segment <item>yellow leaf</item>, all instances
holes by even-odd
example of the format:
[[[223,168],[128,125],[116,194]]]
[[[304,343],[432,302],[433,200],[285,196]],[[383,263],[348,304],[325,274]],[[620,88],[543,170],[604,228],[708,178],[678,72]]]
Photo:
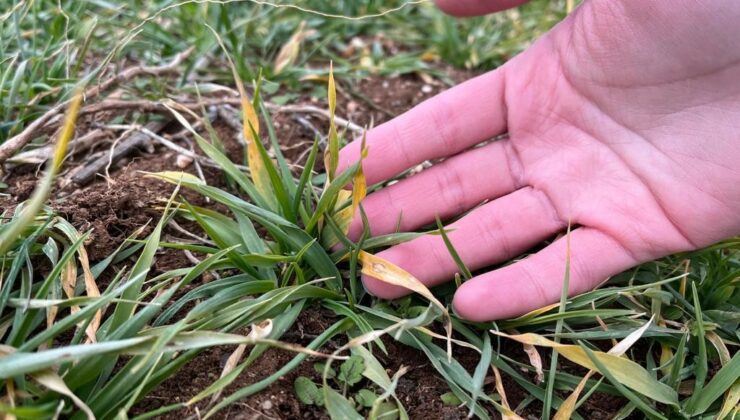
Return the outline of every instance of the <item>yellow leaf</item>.
[[[576,388],[560,407],[555,415],[554,420],[565,420],[570,418],[575,409],[575,405],[588,379],[593,375],[594,371],[590,370],[579,383]],[[652,323],[654,316],[640,328],[631,333],[621,341],[613,346],[608,352],[609,355],[621,356],[642,336]],[[606,326],[604,325],[604,329],[606,330]]]
[[[451,319],[449,313],[445,307],[431,292],[424,284],[409,273],[396,265],[386,260],[374,255],[368,253],[360,250],[358,258],[362,266],[362,273],[385,283],[406,288],[423,296],[440,309],[445,319],[445,327],[447,334],[447,348],[448,360],[451,360],[451,336],[452,332]]]
[[[335,112],[336,104],[336,91],[335,80],[333,74],[333,63],[330,62],[330,67],[328,81],[328,98],[329,112],[331,117],[329,121],[333,121]]]
[[[582,379],[579,383],[576,388],[569,396],[560,406],[558,410],[552,420],[566,420],[570,419],[575,409],[575,406],[582,391],[589,378],[593,375],[593,371],[589,371]]]
[[[326,166],[327,170],[328,180],[331,181],[335,178],[336,171],[338,164],[339,144],[339,140],[335,122],[336,94],[336,88],[333,73],[333,64],[330,63],[328,86],[328,102],[330,118],[330,124],[328,140],[329,144],[328,151],[328,158],[325,157]]]
[[[243,131],[244,137],[247,143],[247,157],[248,165],[253,183],[260,194],[267,202],[272,204],[274,208],[277,204],[270,177],[264,161],[260,153],[258,142],[262,142],[259,136],[259,120],[252,104],[247,97],[240,80],[238,80],[240,96],[242,96],[241,101],[243,112]],[[234,73],[236,76],[236,71],[234,68]]]
[[[518,317],[513,320],[520,320],[532,318],[541,314],[549,311],[552,309],[556,308],[561,304],[558,302],[534,310]]]
[[[430,50],[423,53],[420,57],[421,60],[427,62],[435,62],[439,61],[440,57],[436,52]]]
[[[304,76],[303,76],[298,80],[301,81],[324,82],[328,82],[328,77],[323,75],[315,74],[309,74]]]
[[[259,152],[257,142],[261,141],[259,137],[260,131],[259,119],[255,109],[251,102],[244,88],[242,80],[233,61],[228,53],[224,44],[217,32],[209,26],[209,28],[214,34],[227,59],[239,92],[242,111],[242,127],[244,139],[247,143],[247,161],[253,183],[262,197],[275,208],[277,204],[271,181],[263,160]]]
[[[522,418],[515,413],[511,408],[508,402],[500,372],[497,367],[493,366],[492,365],[493,369],[495,378],[495,387],[497,392],[501,397],[501,405],[503,406],[502,415],[502,420],[522,420]]]
[[[82,100],[82,93],[76,93],[71,102],[65,117],[60,136],[53,156],[52,165],[52,170],[55,174],[59,169],[63,162],[69,142],[73,138],[77,118]]]
[[[661,344],[661,349],[660,360],[661,370],[664,375],[668,375],[671,371],[671,367],[669,364],[674,355],[671,347],[666,344]]]
[[[594,351],[594,355],[609,371],[612,375],[624,385],[659,402],[676,405],[678,401],[676,392],[671,388],[655,379],[640,365],[626,358],[604,352]],[[561,355],[572,362],[591,370],[599,371],[581,346],[557,343],[539,335],[530,333],[515,335],[510,335],[492,330],[491,333],[509,338],[522,343],[557,349]]]
[[[360,164],[358,170],[353,179],[352,204],[352,213],[353,218],[357,210],[361,201],[366,197],[367,191],[367,184],[362,165],[362,160],[368,156],[368,149],[366,146],[366,132],[364,132],[361,144],[361,151]]]
[[[67,111],[60,135],[59,135],[53,157],[49,165],[48,171],[34,191],[33,195],[26,203],[20,215],[11,223],[6,224],[0,234],[0,255],[3,255],[7,250],[16,240],[20,234],[33,220],[43,207],[50,192],[55,178],[63,162],[69,142],[73,136],[76,122],[82,99],[82,95],[79,90],[74,95]]]
[[[360,202],[366,197],[367,191],[366,179],[362,167],[362,160],[368,155],[368,150],[365,146],[365,136],[363,135],[361,146],[361,150],[360,164],[357,172],[353,178],[353,187],[352,192],[345,190],[340,190],[338,194],[334,209],[333,219],[342,232],[346,235],[349,231],[349,227],[357,212]],[[326,235],[323,241],[324,246],[328,247],[332,247],[340,241],[332,231],[327,231]],[[351,197],[352,201],[350,206],[346,206],[346,201]],[[327,154],[324,159],[328,158]]]
[[[735,382],[727,392],[721,409],[716,418],[720,420],[725,419],[735,419],[740,412],[740,407],[738,404],[740,401],[740,379],[735,381]]]
[[[175,184],[182,182],[189,184],[200,185],[206,185],[203,181],[197,177],[191,174],[183,172],[171,171],[162,171],[155,173],[147,173],[146,175],[147,177],[156,178]]]
[[[730,361],[732,357],[729,350],[726,346],[723,340],[717,333],[713,331],[706,332],[706,338],[710,341],[717,351],[722,367]]]
[[[68,298],[74,297],[77,277],[77,268],[74,261],[70,260],[63,267],[61,275],[61,282],[62,288]],[[47,320],[47,324],[50,328],[53,323],[53,316],[50,314],[56,315],[57,311],[57,307],[50,307],[48,313]],[[75,313],[80,310],[79,306],[73,305],[70,309],[71,313]]]

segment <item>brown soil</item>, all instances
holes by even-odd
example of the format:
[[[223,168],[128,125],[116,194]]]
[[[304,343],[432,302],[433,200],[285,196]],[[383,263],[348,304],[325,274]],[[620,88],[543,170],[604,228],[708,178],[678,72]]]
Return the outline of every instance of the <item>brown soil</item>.
[[[101,178],[83,188],[67,187],[55,191],[51,206],[81,231],[92,229],[92,234],[86,246],[92,260],[99,260],[107,256],[138,228],[148,223],[149,231],[160,216],[162,206],[173,190],[173,186],[142,176],[141,171],[181,170],[175,165],[176,154],[166,149],[157,149],[152,155],[144,152],[112,166],[109,180]],[[338,109],[347,112],[341,115],[360,125],[377,124],[408,109],[446,87],[441,83],[428,85],[414,75],[391,78],[367,78],[352,86],[340,83]],[[398,382],[397,393],[412,418],[445,419],[466,418],[467,409],[443,404],[439,396],[449,391],[445,382],[434,370],[423,354],[390,340],[384,340],[390,354],[379,356],[391,375],[403,365],[410,369]],[[277,418],[328,418],[323,410],[301,404],[294,395],[293,382],[301,374],[320,382],[320,378],[311,365],[315,362],[309,359],[294,371],[278,380],[264,391],[246,398],[219,413],[218,418],[244,419]],[[220,347],[206,350],[142,400],[134,407],[133,414],[140,414],[166,405],[186,401],[218,378],[233,347]],[[323,133],[327,131],[326,121],[320,118],[301,115],[305,123],[300,123],[294,115],[281,114],[274,116],[276,131],[286,158],[293,163],[302,164],[315,133],[305,121]],[[271,348],[229,386],[222,395],[228,395],[273,373],[294,357],[293,353]],[[333,323],[331,312],[314,306],[301,314],[296,326],[282,338],[303,345]],[[4,181],[8,186],[9,197],[0,196],[0,209],[8,209],[29,197],[37,181],[37,168],[21,167],[12,171]],[[587,418],[607,418],[624,405],[624,400],[605,396],[594,396],[579,411]],[[153,270],[160,272],[193,265],[181,251],[165,250],[157,255]],[[241,162],[242,151],[231,128],[217,121],[216,127],[232,159]],[[504,374],[504,384],[510,404],[515,407],[528,395]],[[479,360],[474,351],[456,351],[455,356],[471,373]],[[218,171],[203,167],[208,184],[222,186],[224,180]],[[508,343],[504,353],[523,362],[527,360],[522,348]],[[217,207],[192,192],[180,191],[189,202],[202,206]],[[195,408],[173,412],[160,418],[178,419],[196,413]],[[325,106],[323,102],[304,94],[296,102]],[[533,402],[525,411],[523,415],[537,415],[541,407]],[[468,73],[450,72],[450,78],[458,82],[470,77]],[[83,160],[67,162],[68,169],[79,166]],[[196,407],[202,414],[207,405],[207,399]],[[181,237],[181,233],[167,229],[166,234]],[[493,393],[493,385],[490,381],[485,391]],[[186,225],[197,234],[201,234],[194,225]],[[351,92],[365,92],[364,99]],[[192,164],[185,171],[195,173]],[[105,150],[110,144],[103,144],[99,149]],[[499,415],[492,411],[491,415],[495,418]]]

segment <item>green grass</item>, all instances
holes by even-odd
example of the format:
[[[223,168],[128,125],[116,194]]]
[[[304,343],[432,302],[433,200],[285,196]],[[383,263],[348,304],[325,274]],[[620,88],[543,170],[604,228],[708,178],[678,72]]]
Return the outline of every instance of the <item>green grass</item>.
[[[317,141],[303,170],[294,175],[275,146],[273,160],[259,142],[249,162],[232,162],[222,153],[215,129],[192,134],[201,152],[220,164],[229,187],[215,188],[194,177],[171,172],[151,175],[203,195],[228,210],[221,212],[189,204],[176,190],[148,238],[133,236],[104,260],[88,263],[84,243],[91,232],[79,232],[68,222],[41,205],[46,194],[14,212],[4,210],[0,219],[0,381],[0,411],[21,418],[86,417],[89,412],[100,418],[125,417],[130,408],[210,346],[235,345],[244,353],[213,383],[187,402],[172,402],[139,418],[154,417],[212,400],[200,414],[210,418],[240,399],[260,392],[305,361],[320,363],[321,383],[311,383],[306,401],[320,402],[333,418],[408,416],[395,387],[405,371],[387,372],[378,355],[386,351],[381,337],[417,349],[450,388],[444,399],[486,419],[492,410],[508,414],[547,405],[555,414],[584,378],[563,367],[563,358],[593,371],[573,400],[575,409],[600,393],[622,396],[628,401],[617,418],[635,414],[659,418],[731,417],[739,396],[740,240],[729,240],[706,249],[653,261],[614,277],[602,288],[562,302],[561,306],[494,323],[471,324],[452,315],[453,357],[448,360],[443,311],[419,294],[388,303],[366,295],[359,282],[361,251],[372,253],[424,233],[408,232],[351,241],[343,233],[343,210],[353,206],[340,187],[356,176],[359,166],[330,181],[313,170],[321,156]],[[126,99],[195,95],[193,83],[235,85],[223,52],[233,56],[238,78],[263,85],[252,106],[263,122],[246,133],[277,144],[264,103],[279,85],[290,94],[303,85],[302,76],[328,74],[329,59],[340,84],[372,74],[385,75],[420,71],[439,74],[422,56],[473,69],[492,68],[527,46],[531,39],[565,16],[563,2],[536,2],[512,14],[458,21],[440,15],[428,4],[410,6],[383,17],[354,21],[240,2],[223,5],[203,3],[174,7],[133,33],[145,18],[174,3],[165,1],[128,3],[35,1],[9,8],[0,24],[0,116],[0,142],[16,134],[48,108],[71,96],[75,85],[111,76],[124,62],[157,65],[193,45],[196,51],[182,64],[178,78],[138,78],[123,86]],[[336,315],[334,323],[303,348],[280,340],[306,308],[318,306]],[[292,360],[268,377],[246,387],[226,389],[272,346],[295,352]],[[513,339],[534,341],[543,360],[545,383],[534,382],[535,367],[501,351],[502,338],[490,333],[531,334]],[[203,256],[201,263],[153,276],[150,269],[157,248],[188,249]],[[301,4],[332,15],[361,16],[391,7],[384,1],[310,1]],[[197,223],[211,243],[176,244],[165,242],[161,231],[174,216]],[[293,63],[274,75],[274,59],[302,21],[316,32],[304,41]],[[366,50],[342,56],[350,38],[381,33],[403,46],[405,52],[391,57],[371,42]],[[507,406],[504,388],[486,384],[485,379],[499,374],[512,380],[530,396],[516,406]],[[475,348],[481,354],[477,366],[465,368],[454,356],[460,347]],[[456,286],[453,282],[432,291],[448,309]],[[619,341],[623,358],[602,352]],[[334,152],[342,139],[341,126],[327,149]],[[559,363],[550,363],[548,346],[558,347]],[[198,281],[205,271],[221,274],[208,283]],[[193,116],[175,115],[186,128],[193,122]],[[327,246],[338,239],[346,246],[341,252]],[[471,275],[457,256],[462,278]],[[220,64],[197,68],[204,58]],[[336,351],[326,350],[329,342],[342,343]],[[234,164],[247,164],[252,171],[243,172]],[[323,83],[313,89],[327,94]]]

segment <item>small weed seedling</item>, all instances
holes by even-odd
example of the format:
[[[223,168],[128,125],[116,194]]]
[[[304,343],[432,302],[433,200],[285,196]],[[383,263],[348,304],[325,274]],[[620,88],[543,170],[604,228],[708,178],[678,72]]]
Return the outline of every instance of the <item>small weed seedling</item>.
[[[334,390],[341,393],[358,412],[364,409],[372,409],[379,398],[379,394],[371,389],[363,387],[363,373],[365,365],[362,357],[354,355],[340,364],[338,372],[324,363],[317,363],[313,365],[315,371],[326,379],[332,385]],[[294,383],[295,392],[297,397],[302,403],[321,407],[324,406],[324,395],[320,387],[309,378],[304,376],[299,376]],[[390,412],[398,412],[394,404],[386,403],[381,403],[373,414],[378,418],[389,418]]]

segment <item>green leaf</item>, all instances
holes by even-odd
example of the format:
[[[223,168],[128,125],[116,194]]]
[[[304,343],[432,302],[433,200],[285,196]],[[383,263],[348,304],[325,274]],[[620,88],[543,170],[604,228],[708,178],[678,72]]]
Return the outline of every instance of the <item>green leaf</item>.
[[[259,157],[262,161],[262,165],[267,174],[270,185],[274,193],[274,197],[279,204],[284,216],[290,221],[295,222],[296,218],[295,214],[293,213],[292,204],[278,172],[268,154],[263,144],[259,140],[253,127],[250,127],[256,140],[254,142]]]
[[[354,398],[357,403],[364,407],[368,408],[372,407],[374,403],[378,397],[375,393],[367,389],[363,388],[358,391]]]
[[[357,384],[362,379],[362,375],[365,368],[363,358],[357,355],[354,355],[342,363],[340,367],[340,371],[337,378],[344,383],[350,386]]]
[[[686,409],[687,413],[692,416],[697,416],[705,412],[711,405],[715,401],[723,395],[740,377],[740,352],[736,352],[731,361],[721,368],[708,384],[691,398],[688,403]]]
[[[137,345],[147,341],[151,341],[151,337],[139,337],[122,340],[69,346],[36,352],[29,353],[25,352],[15,352],[0,359],[0,379],[4,379],[18,375],[21,375],[42,370],[66,361],[77,361],[92,356],[113,353],[119,353],[133,348]]]
[[[328,379],[332,379],[336,377],[336,372],[333,368],[329,367],[330,368],[326,369],[326,363],[315,363],[313,366],[314,370],[321,375],[324,375],[325,371],[326,372],[326,376]]]
[[[300,176],[298,184],[294,193],[293,201],[292,205],[294,214],[299,214],[300,206],[306,185],[310,189],[311,187],[310,180],[315,163],[319,145],[319,139],[317,138],[313,144],[302,172]]]
[[[311,218],[306,225],[306,231],[311,231],[316,225],[322,216],[324,216],[333,206],[339,193],[350,181],[355,175],[359,168],[360,163],[356,163],[347,169],[325,189],[318,202]]]
[[[391,387],[392,383],[391,379],[386,371],[374,355],[363,346],[358,346],[353,348],[352,349],[352,353],[362,357],[364,364],[363,376],[364,376],[383,389],[387,391]]]
[[[377,408],[373,411],[370,417],[373,420],[395,420],[400,418],[400,411],[402,407],[387,401],[381,403],[376,405]]]
[[[322,406],[324,403],[324,398],[323,393],[319,390],[317,385],[308,378],[300,375],[294,382],[294,388],[298,399],[304,404],[311,405]]]
[[[440,398],[445,405],[452,406],[458,406],[462,404],[462,401],[452,392],[448,392],[441,395]]]
[[[354,408],[348,400],[336,391],[325,384],[323,388],[325,406],[332,420],[362,420],[363,418]]]
[[[465,280],[469,280],[473,277],[470,271],[462,260],[457,251],[450,240],[438,215],[435,218],[438,229],[441,235],[445,245],[450,255],[453,259]]]
[[[132,316],[137,306],[135,302],[148,273],[153,264],[154,256],[158,248],[162,231],[164,227],[169,219],[167,210],[174,196],[174,193],[159,222],[147,240],[143,250],[137,261],[129,274],[129,281],[134,282],[134,286],[125,290],[121,298],[128,300],[117,305],[116,306],[109,325],[105,330],[105,336],[109,336],[128,319]]]
[[[492,353],[492,349],[490,341],[490,337],[488,333],[484,331],[483,347],[480,361],[476,367],[473,377],[470,410],[469,417],[473,416],[474,405],[476,401],[482,393],[485,377],[490,368]]]
[[[609,369],[597,355],[594,351],[581,344],[581,348],[594,365],[595,369],[605,377],[619,390],[622,395],[634,404],[650,418],[666,419],[662,415],[644,401],[623,385],[621,384],[621,380],[614,376],[614,372]]]

